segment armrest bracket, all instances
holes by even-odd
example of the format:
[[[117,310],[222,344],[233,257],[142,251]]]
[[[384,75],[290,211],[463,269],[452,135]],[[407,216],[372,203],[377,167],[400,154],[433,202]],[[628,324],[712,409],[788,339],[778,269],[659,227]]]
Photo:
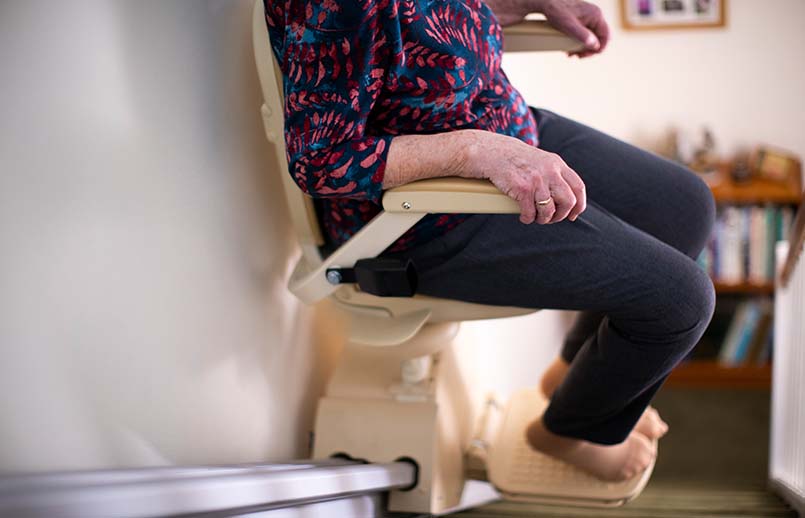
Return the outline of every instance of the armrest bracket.
[[[327,270],[340,268],[352,268],[358,260],[377,256],[428,213],[465,213],[469,214],[494,213],[498,214],[519,213],[518,205],[495,188],[490,182],[483,180],[471,180],[451,177],[418,181],[386,191],[382,201],[385,210],[325,260],[311,269],[303,257],[298,261],[289,281],[289,290],[309,305],[332,294],[340,286],[327,281]]]

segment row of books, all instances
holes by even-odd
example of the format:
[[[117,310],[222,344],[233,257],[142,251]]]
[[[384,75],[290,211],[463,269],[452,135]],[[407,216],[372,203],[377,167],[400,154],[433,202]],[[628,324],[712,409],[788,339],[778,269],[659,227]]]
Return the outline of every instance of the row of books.
[[[703,251],[698,260],[703,269],[708,272],[714,281],[728,284],[773,282],[775,265],[774,251],[776,242],[787,237],[793,217],[792,207],[768,206],[724,206],[718,208],[715,226],[708,245]]]
[[[729,326],[719,352],[718,360],[720,364],[729,366],[750,365],[748,364],[761,365],[765,364],[770,360],[773,337],[773,301],[768,298],[754,298],[740,302],[737,307]]]

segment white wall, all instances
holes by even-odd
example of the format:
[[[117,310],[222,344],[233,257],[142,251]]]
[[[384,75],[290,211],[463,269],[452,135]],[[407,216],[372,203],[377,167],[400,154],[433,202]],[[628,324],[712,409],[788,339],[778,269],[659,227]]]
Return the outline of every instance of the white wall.
[[[614,30],[610,47],[601,55],[584,60],[570,59],[561,54],[509,54],[504,60],[504,70],[530,103],[559,112],[631,142],[650,143],[671,124],[695,133],[703,124],[712,127],[722,150],[728,153],[739,147],[762,143],[787,148],[805,159],[805,31],[801,28],[805,15],[805,3],[801,0],[776,0],[768,2],[753,0],[729,0],[727,28],[666,31],[623,31],[620,26],[617,0],[597,0]]]
[[[0,347],[0,470],[31,470],[188,463],[242,462],[303,456],[316,393],[339,345],[337,336],[311,332],[312,311],[301,307],[283,286],[294,244],[287,228],[279,181],[266,172],[268,162],[258,110],[260,101],[249,37],[251,0],[143,2],[81,0],[57,7],[46,1],[3,2],[0,6]]]

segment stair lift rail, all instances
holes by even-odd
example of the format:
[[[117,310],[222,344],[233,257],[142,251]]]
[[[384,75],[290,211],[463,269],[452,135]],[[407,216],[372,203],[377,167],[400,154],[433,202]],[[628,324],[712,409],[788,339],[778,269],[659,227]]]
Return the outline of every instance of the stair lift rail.
[[[380,507],[381,494],[387,491],[412,486],[416,481],[416,467],[408,462],[381,464],[362,464],[339,459],[321,461],[298,461],[281,464],[250,464],[226,466],[173,467],[57,473],[36,475],[0,477],[0,518],[135,518],[190,515],[219,516],[245,515],[259,512],[261,516],[288,516],[292,508],[296,508],[294,515],[315,509],[318,516],[335,516],[341,513],[327,513],[339,501],[349,504],[349,510],[361,509],[364,516],[373,516]]]

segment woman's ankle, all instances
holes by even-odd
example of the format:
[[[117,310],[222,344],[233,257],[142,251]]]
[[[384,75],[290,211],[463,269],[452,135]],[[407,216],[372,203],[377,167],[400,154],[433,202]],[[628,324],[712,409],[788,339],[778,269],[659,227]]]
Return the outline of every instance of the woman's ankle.
[[[557,356],[543,373],[540,383],[540,389],[545,396],[550,399],[556,389],[562,382],[566,376],[570,366],[561,356]]]

